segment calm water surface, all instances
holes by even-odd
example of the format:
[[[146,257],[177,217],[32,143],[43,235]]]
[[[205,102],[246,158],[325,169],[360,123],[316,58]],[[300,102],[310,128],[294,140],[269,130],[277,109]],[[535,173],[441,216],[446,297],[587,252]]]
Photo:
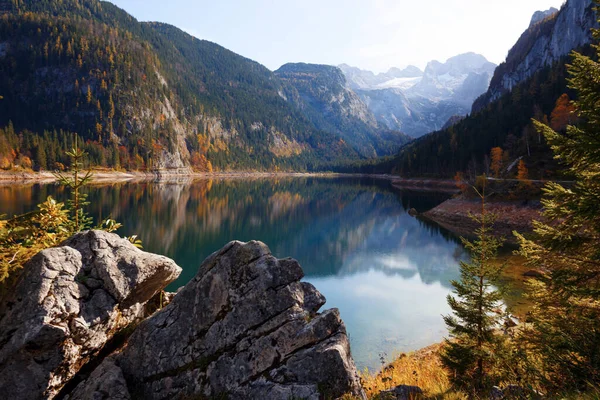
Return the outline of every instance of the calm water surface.
[[[397,191],[388,182],[364,179],[288,178],[284,179],[250,179],[203,180],[185,184],[165,183],[127,183],[89,187],[90,211],[97,218],[111,217],[123,223],[120,235],[137,234],[143,241],[145,250],[166,255],[174,259],[184,270],[180,278],[168,288],[174,290],[194,277],[203,259],[232,240],[262,240],[280,258],[290,256],[300,261],[308,280],[327,297],[326,307],[339,307],[351,340],[353,355],[359,368],[378,369],[380,354],[386,353],[388,360],[398,353],[417,349],[440,340],[447,333],[441,316],[449,312],[445,297],[451,291],[450,280],[458,278],[458,261],[464,257],[463,248],[454,237],[435,225],[410,217],[407,212],[411,207],[423,212],[446,200],[446,195]],[[0,214],[12,215],[29,211],[49,195],[64,201],[68,193],[56,185],[9,186],[0,186]]]

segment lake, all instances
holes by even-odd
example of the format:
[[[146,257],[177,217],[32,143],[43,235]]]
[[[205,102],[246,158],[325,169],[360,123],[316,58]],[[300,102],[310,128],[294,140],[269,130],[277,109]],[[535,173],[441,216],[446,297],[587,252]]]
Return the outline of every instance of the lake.
[[[353,355],[359,369],[378,370],[381,354],[388,360],[401,352],[415,350],[441,340],[447,332],[441,316],[450,312],[445,299],[451,290],[450,280],[459,278],[459,261],[466,256],[458,239],[436,225],[408,216],[409,208],[425,211],[448,199],[446,194],[395,190],[388,181],[363,178],[284,178],[245,179],[208,179],[185,183],[121,183],[88,187],[90,213],[96,218],[111,217],[125,225],[118,233],[125,237],[136,233],[142,240],[145,250],[171,257],[183,268],[183,274],[167,289],[175,290],[190,280],[206,257],[232,240],[260,240],[268,245],[275,256],[296,258],[305,270],[306,279],[327,297],[326,308],[339,307],[351,341]],[[32,210],[49,195],[64,201],[69,193],[57,185],[0,185],[0,214],[12,215]]]

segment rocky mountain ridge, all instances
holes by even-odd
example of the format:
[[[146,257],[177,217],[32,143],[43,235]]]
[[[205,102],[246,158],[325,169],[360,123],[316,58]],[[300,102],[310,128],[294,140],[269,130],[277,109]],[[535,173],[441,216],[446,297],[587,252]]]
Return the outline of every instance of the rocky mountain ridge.
[[[340,66],[349,82],[349,86],[355,90],[373,113],[377,121],[392,129],[396,129],[414,137],[418,137],[443,127],[451,117],[467,115],[474,100],[487,90],[493,72],[496,66],[486,60],[483,56],[473,53],[466,53],[450,58],[444,64],[434,60],[428,64],[424,71],[412,66],[402,69],[391,69],[387,73],[375,75],[371,72],[344,65]]]
[[[511,91],[515,86],[529,78],[537,71],[545,67],[549,67],[574,50],[592,42],[592,28],[598,28],[597,16],[593,9],[595,3],[591,0],[568,0],[557,13],[551,9],[545,12],[536,12],[532,18],[532,23],[509,52],[506,59],[495,71],[488,90],[473,105],[472,112],[477,112],[506,93]]]
[[[534,13],[531,19],[529,27],[530,27],[542,21],[547,18],[551,17],[559,11],[559,10],[554,7],[551,7],[550,9],[543,11],[538,11]]]

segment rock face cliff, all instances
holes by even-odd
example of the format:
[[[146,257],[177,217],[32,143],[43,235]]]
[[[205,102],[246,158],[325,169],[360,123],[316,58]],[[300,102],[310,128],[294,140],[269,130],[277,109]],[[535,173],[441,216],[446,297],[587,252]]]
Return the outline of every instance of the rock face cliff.
[[[548,11],[534,14],[531,26],[527,29],[509,52],[505,62],[498,66],[491,81],[488,91],[474,102],[472,111],[476,112],[514,88],[518,84],[531,77],[537,71],[553,64],[569,54],[573,50],[591,43],[592,39],[591,29],[598,27],[597,18],[592,0],[568,0],[558,12]]]
[[[245,399],[338,398],[347,393],[364,398],[355,366],[350,354],[348,336],[336,309],[317,313],[326,300],[313,286],[300,280],[304,274],[296,260],[274,258],[265,244],[232,242],[205,260],[196,277],[176,294],[170,304],[136,326],[125,345],[107,356],[110,339],[143,317],[144,304],[179,274],[180,268],[167,258],[144,253],[116,235],[91,231],[76,236],[58,248],[43,251],[31,260],[13,295],[0,307],[0,383],[5,395],[12,399],[37,399],[58,397],[72,399],[159,399],[214,398]]]
[[[535,12],[531,19],[531,21],[529,27],[531,27],[547,18],[554,16],[554,14],[558,13],[559,10],[553,7],[551,7],[551,8],[545,11],[539,11]]]

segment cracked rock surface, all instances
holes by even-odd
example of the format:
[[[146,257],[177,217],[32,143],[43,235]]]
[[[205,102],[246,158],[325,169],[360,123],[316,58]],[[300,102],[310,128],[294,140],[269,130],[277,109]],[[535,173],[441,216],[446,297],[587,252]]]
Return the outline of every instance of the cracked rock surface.
[[[58,247],[42,251],[28,262],[12,294],[0,303],[0,386],[3,398],[15,400],[53,398],[60,390],[91,358],[95,357],[116,332],[143,317],[144,304],[167,285],[179,276],[181,269],[169,258],[143,252],[116,235],[100,231],[88,231],[76,235]],[[105,377],[115,376],[116,370],[112,369]]]
[[[310,283],[300,282],[303,272],[299,264],[293,259],[275,259],[265,244],[258,242],[231,242],[221,250],[207,258],[201,266],[197,276],[180,291],[169,305],[139,325],[122,352],[103,361],[90,378],[78,385],[69,399],[105,398],[111,389],[119,399],[174,399],[197,398],[260,399],[304,399],[337,398],[348,393],[364,398],[355,366],[350,354],[350,346],[344,325],[336,309],[319,314],[318,310],[325,302],[324,298]]]

